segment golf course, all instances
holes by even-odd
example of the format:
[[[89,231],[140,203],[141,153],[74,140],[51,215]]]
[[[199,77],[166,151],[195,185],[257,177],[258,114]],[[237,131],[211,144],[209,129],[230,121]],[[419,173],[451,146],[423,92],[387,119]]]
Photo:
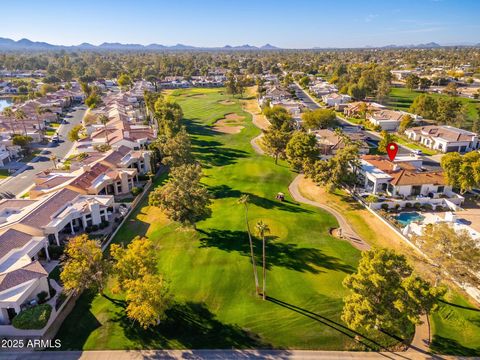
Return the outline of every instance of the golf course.
[[[255,348],[347,350],[376,350],[398,343],[396,339],[376,331],[360,334],[348,328],[340,319],[345,293],[342,282],[346,275],[354,272],[360,257],[360,252],[347,242],[330,236],[330,230],[338,226],[334,217],[322,210],[294,202],[288,192],[288,186],[295,175],[282,160],[275,166],[273,158],[255,153],[249,141],[261,132],[252,123],[251,115],[243,110],[241,100],[225,94],[223,89],[189,89],[170,92],[167,96],[181,105],[184,113],[184,123],[191,137],[195,157],[201,163],[204,172],[203,183],[214,197],[211,216],[198,222],[196,230],[172,222],[157,208],[149,206],[146,199],[131,215],[112,242],[126,244],[136,236],[146,236],[154,242],[157,248],[159,270],[169,280],[174,302],[159,325],[145,331],[126,316],[123,295],[111,293],[113,278],[103,295],[84,293],[58,333],[64,349],[112,349]],[[253,233],[257,263],[261,265],[261,239],[255,231],[255,224],[261,220],[270,228],[266,248],[267,276],[267,301],[256,296],[243,206],[237,202],[244,193],[249,195],[249,223]],[[275,200],[277,192],[286,193],[285,202]],[[161,186],[167,179],[163,176],[155,180],[155,186]],[[261,279],[261,266],[257,267]]]

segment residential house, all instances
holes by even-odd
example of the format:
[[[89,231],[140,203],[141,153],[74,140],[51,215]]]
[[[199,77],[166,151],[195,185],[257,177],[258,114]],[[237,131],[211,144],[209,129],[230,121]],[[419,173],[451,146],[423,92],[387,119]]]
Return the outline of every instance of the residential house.
[[[394,131],[398,128],[403,117],[406,113],[401,111],[397,111],[385,109],[383,109],[369,114],[367,118],[373,125],[378,126],[383,130],[390,131]]]
[[[329,129],[321,129],[313,131],[317,139],[317,143],[320,149],[320,154],[322,158],[328,158],[336,154],[337,151],[345,147],[345,139],[334,131]],[[366,142],[366,137],[363,132],[344,132],[343,135],[358,144],[360,154],[368,154],[369,150],[368,144]]]
[[[332,107],[334,106],[348,103],[351,99],[352,98],[348,95],[341,94],[337,93],[331,93],[322,96],[322,100],[327,106]]]
[[[359,102],[354,102],[347,104],[345,108],[343,110],[344,115],[348,117],[356,118],[360,118],[361,116],[365,116],[370,113],[371,113],[385,109],[385,106],[382,105],[374,102],[369,102],[357,101]],[[366,110],[366,114],[361,114],[362,108]]]
[[[480,148],[480,146],[478,134],[466,130],[444,125],[431,125],[427,126],[415,127],[406,130],[405,133],[408,138],[417,142],[429,148],[443,152],[468,152]]]

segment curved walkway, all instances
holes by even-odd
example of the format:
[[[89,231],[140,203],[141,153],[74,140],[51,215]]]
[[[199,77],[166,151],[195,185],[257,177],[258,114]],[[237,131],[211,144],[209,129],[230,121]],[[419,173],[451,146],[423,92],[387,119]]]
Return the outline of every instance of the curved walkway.
[[[329,206],[306,198],[300,193],[298,184],[304,175],[298,175],[291,183],[289,186],[289,192],[294,200],[303,203],[320,208],[328,212],[336,218],[340,226],[341,236],[351,243],[353,246],[361,251],[365,251],[371,248],[369,244],[367,243],[355,232],[346,219],[339,211]],[[425,355],[429,353],[430,335],[430,328],[427,316],[421,317],[422,324],[416,326],[414,338],[411,343],[408,352],[415,355],[415,358],[424,358]],[[258,154],[264,154],[264,152],[259,146],[257,142],[263,135],[263,132],[250,141],[253,148]],[[252,123],[263,131],[265,128],[264,124],[259,124],[254,114],[247,110],[245,110],[251,114],[253,119]],[[431,358],[429,355],[425,358]]]
[[[362,251],[369,250],[371,246],[365,242],[352,228],[344,216],[338,211],[327,205],[319,203],[315,201],[306,198],[300,193],[298,183],[303,177],[303,175],[298,175],[292,182],[289,186],[289,191],[295,201],[303,203],[320,208],[328,212],[334,216],[337,220],[339,224],[341,233],[341,237],[349,241],[353,246]]]

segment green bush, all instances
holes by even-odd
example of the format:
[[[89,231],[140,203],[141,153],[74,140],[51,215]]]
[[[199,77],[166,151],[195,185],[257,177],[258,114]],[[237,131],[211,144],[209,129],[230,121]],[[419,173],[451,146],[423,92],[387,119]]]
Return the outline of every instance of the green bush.
[[[413,205],[415,209],[419,210],[421,208],[421,204],[417,202],[418,203],[416,203]]]
[[[50,257],[53,260],[57,260],[60,258],[64,251],[64,247],[63,246],[53,245],[49,245],[48,250]]]
[[[40,329],[44,328],[47,323],[49,319],[51,314],[52,308],[49,304],[42,304],[23,311],[13,318],[12,324],[15,328],[20,329]]]
[[[140,194],[143,190],[143,188],[139,187],[133,187],[131,190],[131,194],[134,196],[136,196]]]
[[[411,208],[412,206],[413,205],[409,202],[408,201],[405,205],[406,208]]]
[[[41,304],[45,302],[48,296],[48,293],[45,291],[43,291],[37,294],[38,303]]]
[[[389,209],[389,205],[385,203],[381,205],[381,208],[385,211],[387,211]]]

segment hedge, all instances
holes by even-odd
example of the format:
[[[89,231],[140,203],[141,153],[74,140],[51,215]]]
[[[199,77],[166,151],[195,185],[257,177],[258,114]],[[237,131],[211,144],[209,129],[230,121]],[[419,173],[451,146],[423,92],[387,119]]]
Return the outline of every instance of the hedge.
[[[12,324],[15,328],[20,329],[41,329],[45,327],[50,317],[52,309],[51,305],[47,304],[41,304],[26,310],[22,311],[17,315],[13,319]]]

